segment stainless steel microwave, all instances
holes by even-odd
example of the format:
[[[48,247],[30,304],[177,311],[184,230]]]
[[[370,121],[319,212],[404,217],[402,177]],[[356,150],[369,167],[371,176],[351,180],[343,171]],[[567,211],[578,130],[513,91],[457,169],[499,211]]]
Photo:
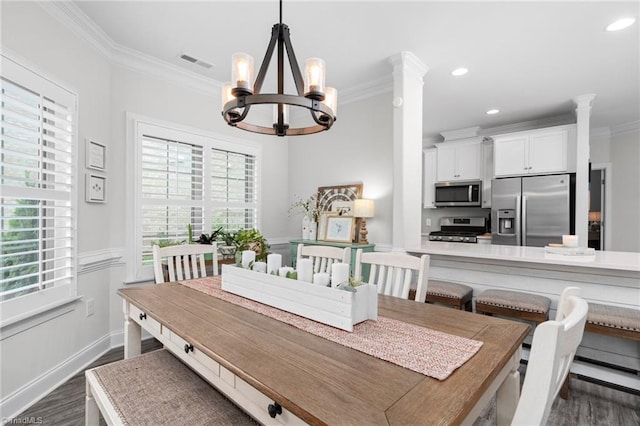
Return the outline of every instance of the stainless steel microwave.
[[[435,207],[481,206],[482,182],[480,181],[468,181],[464,182],[451,182],[435,183]]]

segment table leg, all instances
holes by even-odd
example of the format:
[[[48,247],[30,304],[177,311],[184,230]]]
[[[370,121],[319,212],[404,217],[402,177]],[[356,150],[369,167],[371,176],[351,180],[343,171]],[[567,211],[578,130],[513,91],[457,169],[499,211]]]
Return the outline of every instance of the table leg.
[[[95,400],[88,379],[86,382],[85,411],[85,426],[99,426],[99,408]]]
[[[141,326],[131,319],[130,314],[130,305],[125,299],[123,302],[123,309],[125,318],[124,325],[124,358],[127,359],[141,354]]]
[[[521,357],[521,349],[517,351],[512,359],[512,369],[505,378],[498,390],[496,394],[496,400],[497,426],[510,425],[515,413],[516,408],[519,400],[520,392],[520,374],[518,370],[519,364]]]

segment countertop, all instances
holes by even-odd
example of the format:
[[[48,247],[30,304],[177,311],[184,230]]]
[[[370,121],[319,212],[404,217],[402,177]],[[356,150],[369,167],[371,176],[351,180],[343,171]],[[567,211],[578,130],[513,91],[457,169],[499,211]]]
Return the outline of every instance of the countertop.
[[[640,271],[640,253],[631,252],[597,251],[592,256],[575,256],[546,253],[544,248],[538,247],[528,247],[487,244],[454,243],[446,242],[431,242],[423,238],[420,248],[407,248],[410,252],[491,260],[556,265],[573,266],[598,269],[608,269],[624,271]]]

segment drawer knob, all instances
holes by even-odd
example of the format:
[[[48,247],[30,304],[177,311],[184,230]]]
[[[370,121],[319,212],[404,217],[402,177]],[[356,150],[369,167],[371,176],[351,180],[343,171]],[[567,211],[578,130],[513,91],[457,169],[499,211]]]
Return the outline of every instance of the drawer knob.
[[[143,320],[147,318],[147,317],[146,313],[140,313],[139,316],[140,320]]]
[[[278,414],[282,414],[282,407],[276,402],[272,403],[274,404],[269,404],[268,407],[268,412],[271,418],[275,418]]]
[[[184,350],[187,355],[190,351],[193,352],[194,348],[192,344],[190,344],[186,343],[184,346]]]

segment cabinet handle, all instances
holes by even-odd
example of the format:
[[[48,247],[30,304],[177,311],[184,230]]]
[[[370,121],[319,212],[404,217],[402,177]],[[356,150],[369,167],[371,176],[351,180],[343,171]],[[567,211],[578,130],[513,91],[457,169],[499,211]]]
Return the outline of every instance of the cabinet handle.
[[[194,348],[192,344],[185,343],[184,348],[185,353],[187,353],[187,355],[190,351],[193,352],[194,350]]]
[[[139,315],[139,319],[142,320],[146,319],[147,317],[146,313],[140,313]]]
[[[272,403],[274,404],[269,404],[268,407],[268,412],[271,418],[275,418],[278,414],[282,414],[282,407],[276,402]]]

